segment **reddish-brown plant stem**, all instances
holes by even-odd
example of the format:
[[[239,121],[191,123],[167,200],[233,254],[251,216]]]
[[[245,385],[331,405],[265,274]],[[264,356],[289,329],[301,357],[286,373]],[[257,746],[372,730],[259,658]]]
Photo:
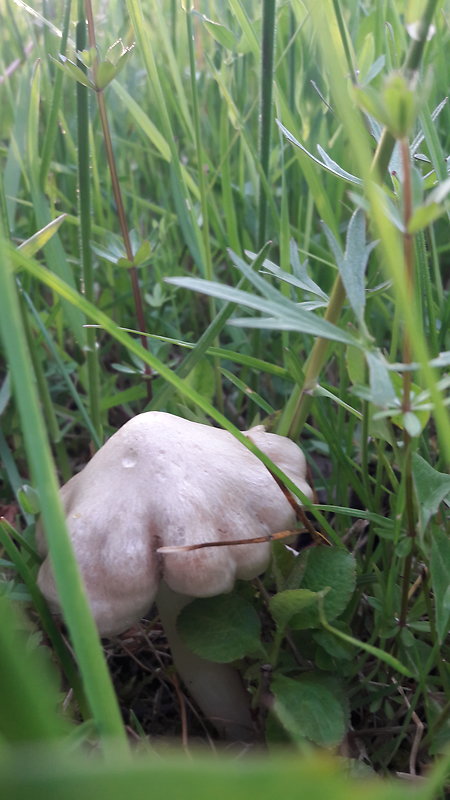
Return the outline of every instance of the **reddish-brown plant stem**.
[[[132,263],[134,255],[131,244],[116,166],[103,89],[96,89],[97,100],[105,147],[106,156],[111,178],[113,193],[116,205],[119,223],[127,259]],[[135,307],[139,330],[144,334],[146,326],[137,268],[133,265],[129,270]],[[91,0],[86,0],[85,4],[88,27],[89,42],[90,48],[96,50],[96,42],[95,25]],[[150,403],[152,397],[152,388],[151,381],[152,373],[149,365],[144,366],[146,378],[147,398]],[[95,57],[92,69],[93,69],[94,84],[97,84],[97,61]],[[148,350],[148,338],[142,334],[141,341],[144,348]]]
[[[412,468],[411,437],[405,426],[403,433],[405,482],[405,503],[407,532],[411,542],[410,551],[406,558],[403,574],[402,597],[399,625],[404,628],[407,620],[409,590],[416,533],[414,513],[414,496],[413,491]],[[413,239],[408,229],[412,213],[412,193],[410,157],[408,139],[404,137],[400,141],[403,177],[403,221],[404,225],[403,242],[403,248],[407,287],[409,298],[412,303],[414,291],[414,264]],[[403,389],[402,408],[404,415],[411,410],[411,392],[412,376],[411,371],[407,370],[403,374]],[[411,363],[411,342],[409,332],[405,329],[403,347],[403,362],[407,364]]]

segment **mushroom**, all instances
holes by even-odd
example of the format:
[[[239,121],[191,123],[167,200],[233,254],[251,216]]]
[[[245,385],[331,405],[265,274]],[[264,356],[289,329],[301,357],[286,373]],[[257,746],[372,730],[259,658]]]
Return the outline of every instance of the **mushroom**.
[[[140,414],[125,424],[61,490],[71,540],[99,633],[107,637],[121,633],[146,614],[155,599],[176,667],[189,692],[222,736],[247,739],[253,734],[248,698],[236,670],[228,665],[207,662],[190,652],[175,630],[177,613],[193,598],[212,596],[232,591],[236,579],[252,580],[267,568],[271,553],[270,541],[159,554],[158,548],[262,537],[293,526],[295,514],[288,500],[262,462],[229,432],[156,411]],[[311,490],[305,479],[306,463],[301,449],[289,439],[268,433],[259,425],[244,434],[290,477],[306,496],[311,497]],[[39,570],[38,585],[55,612],[60,607],[44,537],[38,532],[38,545],[45,558]]]

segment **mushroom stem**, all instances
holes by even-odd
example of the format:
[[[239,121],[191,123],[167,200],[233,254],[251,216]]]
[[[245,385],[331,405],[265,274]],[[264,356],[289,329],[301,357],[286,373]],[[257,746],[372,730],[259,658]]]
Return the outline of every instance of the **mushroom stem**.
[[[237,670],[229,665],[207,661],[191,652],[183,642],[176,628],[176,621],[179,613],[193,598],[173,592],[162,580],[157,594],[156,601],[161,621],[170,646],[174,663],[179,675],[190,694],[208,719],[214,726],[221,737],[236,740],[250,741],[255,739],[255,731],[250,712],[249,697],[245,690]]]

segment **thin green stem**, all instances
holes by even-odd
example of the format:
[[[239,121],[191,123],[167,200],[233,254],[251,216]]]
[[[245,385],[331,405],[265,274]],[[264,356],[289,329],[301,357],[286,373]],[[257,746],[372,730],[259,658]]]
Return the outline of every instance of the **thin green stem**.
[[[117,170],[107,113],[105,99],[103,90],[96,90],[99,113],[102,129],[107,162],[110,173],[112,188],[117,210],[118,219],[127,258],[132,263],[134,256],[130,238]],[[138,325],[140,331],[145,332],[146,328],[145,318],[137,268],[133,265],[129,270]],[[96,49],[95,23],[92,8],[91,0],[85,0],[86,15],[88,23],[89,44],[91,48]],[[152,400],[151,369],[147,363],[145,367],[147,396],[148,401]],[[148,339],[142,335],[141,342],[144,349],[148,349]],[[95,60],[93,67],[94,82],[96,85],[97,62]]]
[[[94,282],[91,243],[91,205],[90,172],[89,123],[89,90],[78,81],[77,86],[77,120],[79,211],[80,225],[79,229],[80,237],[80,260],[83,290],[88,300],[94,303]],[[89,327],[86,332],[87,342],[86,360],[87,364],[89,410],[93,426],[97,434],[98,439],[102,440],[102,431],[100,411],[100,392],[99,369],[96,345],[96,331]],[[78,7],[78,21],[76,29],[76,41],[77,51],[82,52],[86,47],[86,25],[83,0],[79,0]],[[77,66],[86,73],[87,69],[81,61],[77,59]]]
[[[204,159],[200,126],[200,119],[194,45],[194,32],[192,23],[191,0],[187,0],[186,9],[186,20],[190,68],[194,129],[197,164],[197,173],[202,214],[202,226],[205,262],[205,271],[207,280],[214,280],[214,275],[212,262],[209,223],[209,209],[207,189],[204,167]],[[223,396],[219,362],[214,360],[216,398],[219,409],[223,411]],[[216,306],[214,298],[210,297],[208,301],[210,321],[214,320],[216,316]]]
[[[262,47],[261,58],[261,89],[260,112],[260,163],[264,177],[268,180],[273,113],[272,104],[274,69],[274,58],[276,23],[276,0],[263,0],[263,19]],[[258,247],[261,248],[267,239],[267,210],[268,206],[267,191],[264,181],[260,178],[259,193],[259,213],[258,236]]]
[[[300,386],[296,386],[282,414],[277,430],[282,435],[287,435],[293,439],[297,439],[309,413],[313,398],[311,393],[317,382],[321,370],[325,362],[329,344],[328,340],[318,337],[315,342],[304,368],[304,383]],[[335,281],[325,315],[327,321],[334,323],[338,320],[346,296],[344,286],[339,276]]]
[[[401,608],[399,624],[402,628],[406,624],[408,608],[410,579],[414,552],[414,546],[416,534],[414,508],[414,494],[412,472],[412,441],[405,425],[403,437],[404,453],[405,487],[405,504],[407,531],[411,541],[411,549],[406,558],[403,575]],[[413,237],[408,231],[409,224],[412,214],[413,206],[409,144],[407,138],[403,138],[400,142],[400,149],[402,161],[403,181],[403,220],[404,224],[403,245],[408,294],[412,302],[414,292],[414,248]],[[410,413],[411,408],[412,371],[404,371],[403,376],[403,392],[402,409],[404,414]],[[404,333],[403,356],[403,363],[411,363],[411,343],[409,331],[405,329]]]

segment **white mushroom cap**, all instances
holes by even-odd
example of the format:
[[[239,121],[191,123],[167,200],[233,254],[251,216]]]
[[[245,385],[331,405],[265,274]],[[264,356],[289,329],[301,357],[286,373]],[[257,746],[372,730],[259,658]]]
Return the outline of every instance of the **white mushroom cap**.
[[[134,417],[108,440],[81,472],[70,480],[61,490],[70,536],[100,634],[105,636],[120,633],[140,618],[151,606],[162,578],[173,591],[193,597],[207,597],[231,591],[236,579],[251,579],[264,571],[270,560],[270,543],[211,548],[161,555],[155,553],[158,547],[258,537],[293,527],[294,512],[275,480],[259,459],[228,432],[160,412],[149,412]],[[291,440],[266,432],[260,425],[245,434],[278,465],[307,496],[311,498],[311,490],[305,479],[306,466],[303,453]],[[59,604],[49,561],[47,557],[39,571],[38,584],[50,603],[57,608]],[[45,551],[41,534],[40,546]]]

